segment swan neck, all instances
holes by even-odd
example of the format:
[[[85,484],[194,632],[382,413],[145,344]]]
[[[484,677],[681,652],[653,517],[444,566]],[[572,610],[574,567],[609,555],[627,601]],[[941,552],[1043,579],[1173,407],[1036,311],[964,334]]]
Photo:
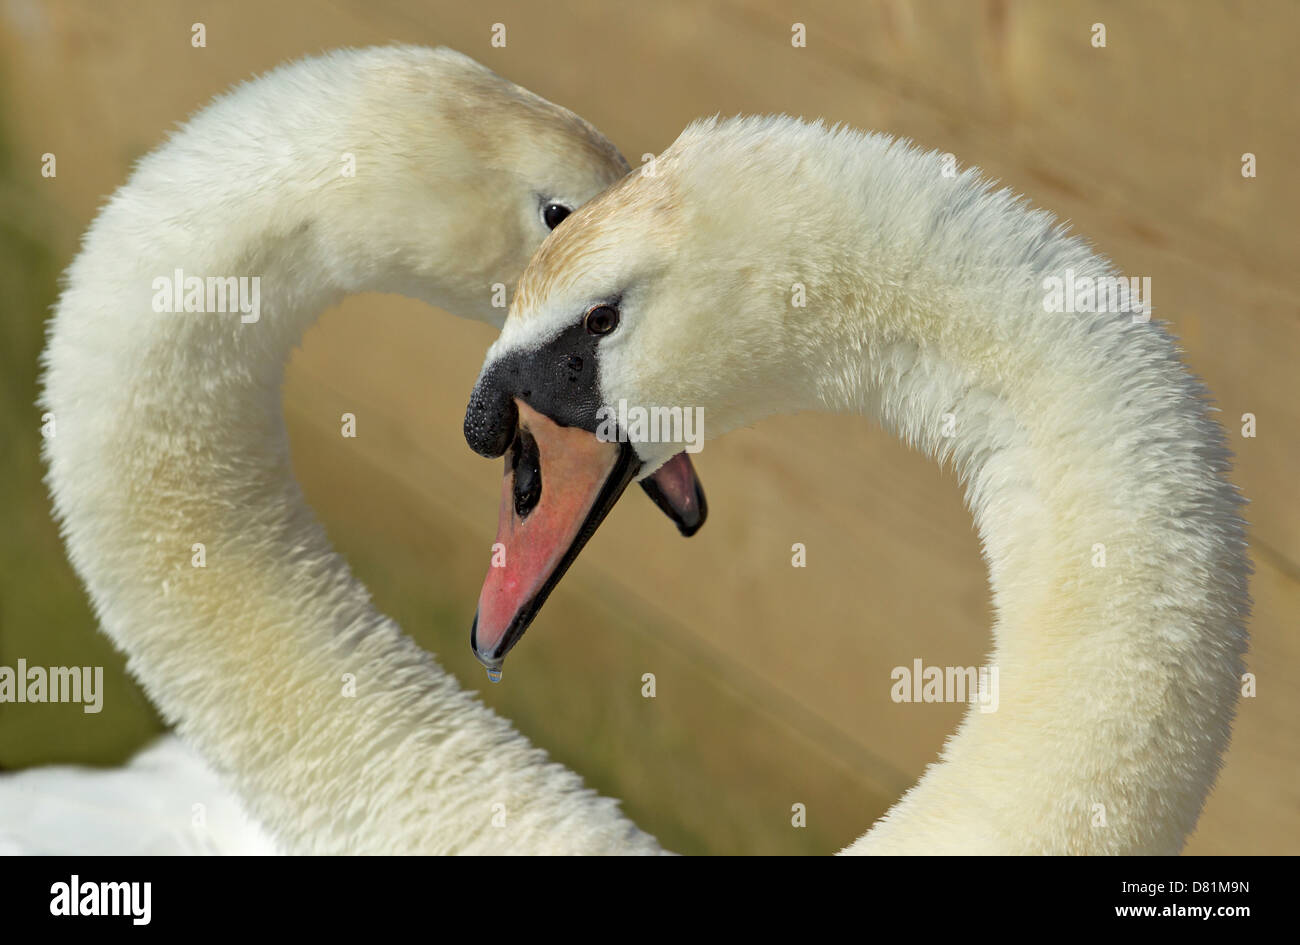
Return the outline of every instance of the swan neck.
[[[1053,227],[1053,221],[971,179],[889,220],[890,195],[917,191],[881,172],[862,241],[850,247],[828,235],[819,271],[844,271],[843,259],[856,255],[859,268],[824,295],[825,307],[801,345],[821,352],[816,397],[827,410],[862,412],[958,472],[981,540],[994,604],[993,649],[983,670],[996,680],[995,706],[973,704],[936,765],[853,850],[857,852],[1177,852],[1193,828],[1226,746],[1241,677],[1248,573],[1238,495],[1227,479],[1229,457],[1220,428],[1208,415],[1204,388],[1184,370],[1170,336],[1142,312],[1052,312],[1044,305],[1051,277],[1116,277],[1111,266]],[[929,175],[935,167],[899,169]]]
[[[128,657],[129,667],[160,711],[228,779],[256,818],[291,852],[653,852],[659,848],[620,814],[614,802],[598,798],[459,686],[438,663],[377,610],[305,502],[292,470],[280,394],[287,358],[321,311],[350,291],[367,287],[436,294],[426,275],[340,264],[338,232],[348,224],[330,199],[293,186],[265,187],[273,168],[229,167],[219,153],[200,165],[184,134],[148,158],[89,230],[50,327],[43,407],[57,417],[57,435],[45,442],[51,492],[73,564],[88,588],[102,627]],[[258,279],[257,311],[167,311],[157,279],[188,278],[213,278]]]

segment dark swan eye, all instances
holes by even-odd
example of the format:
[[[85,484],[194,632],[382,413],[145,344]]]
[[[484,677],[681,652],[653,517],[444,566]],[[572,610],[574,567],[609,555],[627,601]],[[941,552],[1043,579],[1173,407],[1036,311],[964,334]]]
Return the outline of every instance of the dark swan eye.
[[[544,206],[542,213],[543,220],[548,229],[553,229],[557,226],[571,213],[571,209],[561,204],[555,203],[549,203]]]
[[[589,310],[582,321],[586,331],[593,335],[606,335],[613,331],[619,323],[619,313],[617,308],[609,305],[598,305]]]

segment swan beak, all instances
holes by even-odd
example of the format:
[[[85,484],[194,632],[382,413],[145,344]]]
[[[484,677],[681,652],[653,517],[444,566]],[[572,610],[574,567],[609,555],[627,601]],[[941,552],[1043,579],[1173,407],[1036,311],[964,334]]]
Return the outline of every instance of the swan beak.
[[[470,643],[478,660],[491,671],[500,669],[505,656],[523,634],[555,585],[635,476],[641,464],[630,444],[603,441],[584,429],[561,426],[516,398],[518,424],[515,439],[507,451],[499,510],[499,525],[490,568],[481,592]],[[686,486],[674,480],[667,491],[669,508],[681,507],[684,518],[669,512],[679,524],[695,514],[684,499]]]
[[[675,455],[652,475],[640,481],[642,488],[661,510],[672,519],[683,536],[690,537],[698,531],[707,518],[707,504],[703,490],[688,454],[682,452]]]

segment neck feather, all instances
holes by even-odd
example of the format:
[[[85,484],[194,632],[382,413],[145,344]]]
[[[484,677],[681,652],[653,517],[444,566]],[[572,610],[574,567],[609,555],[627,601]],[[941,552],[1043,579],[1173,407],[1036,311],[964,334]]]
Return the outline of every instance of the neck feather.
[[[991,664],[999,670],[999,705],[992,713],[972,708],[937,763],[852,852],[1177,852],[1193,828],[1227,743],[1243,669],[1248,565],[1238,494],[1226,478],[1230,458],[1219,426],[1209,418],[1205,390],[1184,368],[1165,330],[1132,314],[1045,312],[1046,277],[1115,275],[1109,264],[1004,192],[994,193],[971,174],[945,181],[937,157],[892,144],[873,163],[865,241],[848,245],[830,233],[815,241],[819,273],[841,269],[835,258],[856,260],[856,269],[822,293],[827,314],[814,319],[822,365],[814,396],[826,409],[870,413],[904,440],[958,469],[983,544],[996,613]],[[941,187],[917,188],[917,180],[944,181]]]
[[[306,505],[292,473],[279,392],[288,355],[320,311],[344,293],[329,253],[299,221],[301,203],[277,203],[247,166],[232,170],[216,157],[192,173],[202,186],[176,186],[173,175],[183,136],[148,160],[90,229],[50,328],[43,406],[56,415],[57,435],[47,441],[48,479],[72,561],[89,590],[104,629],[128,656],[130,668],[167,719],[229,778],[254,815],[294,852],[650,852],[658,847],[619,813],[613,801],[598,798],[459,686],[431,657],[374,608]],[[154,278],[172,276],[178,267],[188,276],[260,275],[260,319],[244,324],[239,314],[154,312]],[[203,544],[204,567],[194,567],[197,544]],[[355,697],[344,694],[347,675],[355,679]]]

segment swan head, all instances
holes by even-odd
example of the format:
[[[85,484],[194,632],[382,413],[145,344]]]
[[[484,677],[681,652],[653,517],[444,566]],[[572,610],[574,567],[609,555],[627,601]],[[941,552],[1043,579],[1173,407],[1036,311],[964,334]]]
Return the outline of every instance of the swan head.
[[[470,446],[485,456],[507,456],[497,539],[506,554],[489,572],[479,603],[471,644],[480,660],[492,670],[519,639],[547,595],[630,481],[641,477],[666,510],[688,514],[702,495],[684,451],[696,451],[704,434],[714,437],[771,413],[812,405],[813,392],[792,387],[809,372],[791,370],[815,340],[790,317],[790,288],[802,265],[796,247],[806,221],[779,196],[789,191],[801,149],[786,139],[824,130],[788,119],[743,120],[693,124],[647,173],[633,173],[573,216],[543,244],[523,276],[503,332],[491,349],[466,411],[465,432]]]
[[[320,150],[341,153],[352,162],[342,175],[329,174],[314,222],[326,231],[320,245],[331,247],[333,269],[344,291],[398,291],[460,314],[501,326],[520,274],[543,239],[573,211],[623,176],[629,167],[617,149],[583,118],[501,77],[474,60],[452,50],[394,47],[364,61],[346,109],[355,123],[342,133],[332,126]]]

